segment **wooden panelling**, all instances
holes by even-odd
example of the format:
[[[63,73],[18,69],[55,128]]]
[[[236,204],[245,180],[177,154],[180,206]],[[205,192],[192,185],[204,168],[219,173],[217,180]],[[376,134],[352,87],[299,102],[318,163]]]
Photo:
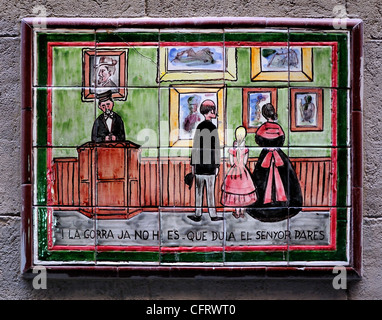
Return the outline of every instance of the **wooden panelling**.
[[[330,198],[331,194],[330,190],[331,170],[331,162],[330,158],[292,158],[291,161],[300,182],[304,201],[303,206],[330,206]]]
[[[173,158],[169,159],[143,158],[139,162],[139,177],[130,181],[130,205],[146,207],[193,207],[195,203],[195,185],[190,189],[184,182],[185,175],[192,171],[189,158]],[[330,158],[292,158],[291,161],[300,182],[304,201],[302,205],[315,207],[324,206],[330,206],[330,190],[331,162]],[[55,205],[71,206],[82,205],[88,205],[91,195],[87,195],[90,189],[86,187],[86,171],[79,177],[78,164],[77,158],[55,158],[54,163],[55,176],[54,185],[54,195],[53,200]],[[229,167],[227,160],[224,165],[221,166],[216,180],[215,195],[216,206],[221,208],[221,187]],[[247,166],[252,173],[258,158],[249,158]],[[81,179],[81,200],[79,196],[79,178]],[[127,205],[119,202],[110,205]],[[206,204],[206,198],[203,203]]]
[[[189,158],[177,158],[162,160],[147,158],[141,158],[141,172],[140,176],[141,196],[142,206],[185,207],[195,206],[195,188],[194,183],[190,190],[184,182],[184,178],[187,173],[191,172],[190,162]],[[303,195],[304,202],[303,206],[330,206],[330,175],[331,169],[330,162],[330,158],[292,158],[291,161],[299,180]],[[229,164],[225,161],[225,165],[220,167],[215,186],[215,199],[217,207],[222,207],[220,202],[221,196],[221,187],[223,183],[225,175],[229,168]],[[257,158],[249,158],[247,166],[252,173],[256,164]],[[161,186],[161,190],[155,189],[159,182]],[[159,174],[162,178],[160,182],[155,174]]]
[[[159,179],[159,171],[158,160],[155,158],[148,158],[144,161],[141,161],[139,166],[140,172],[140,177],[144,177],[144,179],[141,178],[139,182],[140,186],[140,191],[141,198],[140,203],[142,207],[158,207],[159,205],[160,194]]]
[[[67,206],[79,206],[79,194],[78,171],[78,163],[77,158],[55,158],[53,166],[54,173],[53,174],[53,181],[54,193],[52,198],[54,205]]]

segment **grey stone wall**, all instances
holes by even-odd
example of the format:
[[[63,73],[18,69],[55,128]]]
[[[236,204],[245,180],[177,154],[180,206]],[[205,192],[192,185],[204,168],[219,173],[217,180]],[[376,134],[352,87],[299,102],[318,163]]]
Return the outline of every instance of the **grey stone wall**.
[[[380,61],[382,34],[381,14],[382,4],[379,0],[368,0],[360,2],[355,0],[272,0],[211,0],[207,1],[161,0],[59,1],[0,0],[0,90],[1,104],[0,111],[5,117],[0,126],[0,299],[206,299],[382,299],[382,278],[380,270],[380,264],[382,260],[382,197],[381,161],[382,153],[381,124],[382,120],[381,103],[379,98],[382,75],[382,67]],[[21,132],[20,83],[20,20],[24,17],[36,16],[36,5],[42,5],[45,9],[48,17],[163,17],[230,16],[324,18],[334,18],[333,9],[335,5],[344,5],[350,18],[362,18],[365,23],[364,33],[365,62],[364,85],[364,204],[363,235],[364,239],[363,266],[363,280],[350,282],[346,290],[335,290],[332,285],[332,280],[290,279],[212,279],[203,278],[173,279],[150,278],[142,279],[60,279],[48,279],[47,290],[34,290],[30,280],[24,279],[20,273],[20,246],[21,176],[20,155]]]

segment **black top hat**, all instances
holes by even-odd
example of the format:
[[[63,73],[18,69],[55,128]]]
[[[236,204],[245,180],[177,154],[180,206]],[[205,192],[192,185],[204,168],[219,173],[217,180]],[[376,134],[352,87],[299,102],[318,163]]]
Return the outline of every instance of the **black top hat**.
[[[98,94],[97,92],[96,97],[98,100],[99,98],[99,102],[103,102],[108,100],[112,100],[112,92],[113,91],[109,90],[104,92]]]

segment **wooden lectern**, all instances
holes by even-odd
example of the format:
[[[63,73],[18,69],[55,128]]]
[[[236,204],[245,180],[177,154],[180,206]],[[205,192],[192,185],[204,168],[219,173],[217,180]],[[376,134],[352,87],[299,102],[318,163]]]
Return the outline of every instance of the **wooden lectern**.
[[[82,145],[77,148],[79,166],[78,170],[79,174],[79,211],[89,217],[100,219],[107,219],[130,218],[141,212],[140,203],[139,176],[139,170],[140,146],[130,141],[125,141],[121,142],[89,142]]]

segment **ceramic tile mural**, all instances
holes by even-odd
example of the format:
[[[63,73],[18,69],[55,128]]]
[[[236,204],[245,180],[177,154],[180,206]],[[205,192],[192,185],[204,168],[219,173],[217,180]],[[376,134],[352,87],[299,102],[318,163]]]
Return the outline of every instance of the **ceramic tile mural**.
[[[356,271],[360,245],[358,236],[361,198],[360,169],[355,167],[353,156],[361,154],[359,115],[361,90],[354,73],[360,72],[361,41],[354,21],[345,29],[335,29],[328,23],[315,22],[305,29],[297,27],[296,20],[273,20],[267,26],[238,19],[232,24],[200,19],[195,26],[182,22],[171,25],[163,20],[144,21],[124,20],[120,23],[73,20],[48,20],[47,28],[35,28],[25,19],[23,23],[24,102],[24,181],[25,194],[24,231],[31,234],[24,244],[28,266],[104,268],[112,270],[153,270],[190,269],[255,271],[260,270],[320,270],[340,265]]]

